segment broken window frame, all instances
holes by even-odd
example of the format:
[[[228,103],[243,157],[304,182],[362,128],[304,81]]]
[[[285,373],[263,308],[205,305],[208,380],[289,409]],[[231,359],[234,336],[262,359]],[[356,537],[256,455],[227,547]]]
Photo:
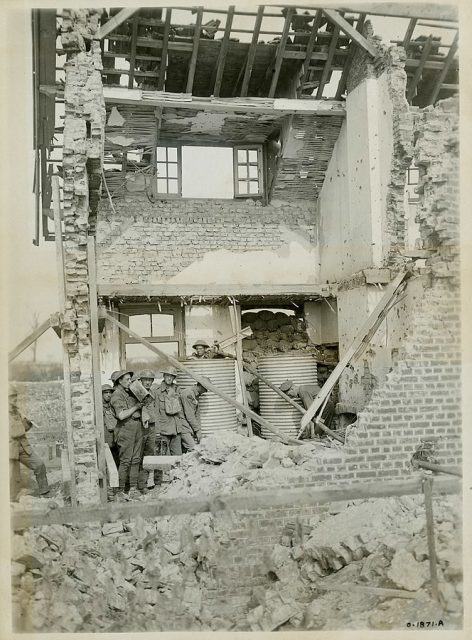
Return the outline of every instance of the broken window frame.
[[[140,303],[122,304],[119,308],[120,322],[129,328],[129,317],[133,315],[173,315],[174,321],[174,332],[172,336],[140,336],[149,342],[157,345],[161,344],[177,342],[178,346],[178,358],[185,358],[186,349],[185,340],[185,327],[184,308],[174,305],[160,305],[157,303]],[[139,340],[134,339],[123,331],[120,331],[120,349],[121,361],[124,365],[126,361],[126,344],[141,344]]]
[[[233,167],[234,189],[234,199],[249,198],[264,199],[265,195],[264,172],[264,157],[262,144],[246,144],[244,145],[238,144],[233,146]],[[249,168],[255,165],[257,166],[257,179],[258,189],[257,193],[239,193],[239,182],[256,182],[251,178]],[[238,161],[238,151],[247,151],[257,151],[257,163],[250,163],[248,155],[246,162],[242,163]],[[241,165],[247,167],[247,178],[241,177],[238,169]]]

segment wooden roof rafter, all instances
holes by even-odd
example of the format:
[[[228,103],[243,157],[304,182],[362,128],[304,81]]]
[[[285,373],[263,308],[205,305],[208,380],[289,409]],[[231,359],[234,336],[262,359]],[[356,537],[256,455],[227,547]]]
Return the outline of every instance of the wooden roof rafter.
[[[433,40],[433,36],[431,34],[426,41],[424,45],[419,63],[415,71],[414,75],[412,79],[408,85],[406,97],[408,102],[411,102],[416,93],[416,89],[421,78],[427,58],[431,49],[432,44]]]
[[[439,76],[436,81],[436,83],[429,100],[431,104],[435,103],[437,99],[442,86],[448,72],[452,64],[456,52],[458,47],[458,31],[456,34]]]
[[[162,90],[164,88],[165,78],[167,66],[167,55],[172,14],[172,9],[167,7],[166,11],[166,15],[163,38],[161,57],[161,61],[159,75],[158,85],[157,86],[158,90]]]
[[[340,30],[340,26],[336,25],[334,29],[331,41],[329,46],[328,53],[328,57],[325,63],[319,85],[317,90],[316,97],[318,99],[322,98],[323,92],[325,85],[329,79],[330,75],[331,67],[335,53],[336,49],[336,44],[339,36]]]
[[[352,45],[349,49],[347,58],[342,71],[341,78],[340,78],[335,96],[335,100],[340,100],[345,90],[347,84],[347,80],[352,64],[356,50]],[[366,14],[360,14],[356,27],[356,31],[362,32],[366,17]]]
[[[230,5],[228,9],[227,17],[224,34],[220,49],[217,67],[216,68],[216,77],[214,85],[213,94],[215,97],[219,97],[221,86],[227,53],[228,49],[229,41],[235,8],[235,5]]]
[[[330,9],[323,9],[323,12],[329,19],[333,23],[348,35],[352,40],[355,43],[366,51],[374,58],[378,57],[378,52],[376,48],[371,45],[363,35],[359,32],[338,12]]]
[[[297,90],[297,95],[300,96],[302,89],[308,78],[311,59],[313,52],[322,18],[322,10],[317,10],[315,17],[314,22],[307,45],[305,58],[302,67],[302,75],[299,86]]]
[[[192,92],[195,73],[197,63],[198,53],[203,15],[204,8],[201,5],[197,10],[197,15],[193,39],[191,59],[190,60],[187,80],[186,89],[186,94],[191,94]]]
[[[240,95],[243,97],[247,96],[247,93],[252,72],[261,25],[265,8],[264,5],[260,5],[257,14],[251,43],[248,51]],[[238,83],[236,83],[236,88]]]
[[[284,54],[290,28],[291,21],[294,13],[294,8],[290,7],[287,11],[282,34],[281,39],[278,45],[276,54],[272,79],[268,95],[269,98],[274,98],[282,64]],[[266,72],[266,78],[269,76],[273,66],[270,64]]]

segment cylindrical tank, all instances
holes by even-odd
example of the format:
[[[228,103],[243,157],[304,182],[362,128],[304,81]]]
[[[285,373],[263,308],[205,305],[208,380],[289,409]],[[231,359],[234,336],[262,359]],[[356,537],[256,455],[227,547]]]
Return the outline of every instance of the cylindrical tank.
[[[236,409],[211,391],[207,391],[199,398],[200,415],[203,435],[214,435],[224,431],[237,431],[237,423]],[[236,399],[235,366],[233,360],[213,359],[203,360],[190,360],[182,363],[197,374],[208,377],[216,386],[231,397]],[[177,377],[177,384],[181,387],[187,387],[195,384],[195,380],[181,370]]]
[[[288,379],[293,381],[296,385],[307,384],[317,384],[317,364],[315,359],[312,355],[305,352],[293,352],[285,354],[267,356],[260,358],[258,369],[263,376],[276,386]],[[293,407],[260,380],[259,386],[260,404],[260,414],[287,436],[292,437],[296,436],[300,428],[302,414]],[[266,438],[275,438],[271,432],[262,427],[262,435]]]

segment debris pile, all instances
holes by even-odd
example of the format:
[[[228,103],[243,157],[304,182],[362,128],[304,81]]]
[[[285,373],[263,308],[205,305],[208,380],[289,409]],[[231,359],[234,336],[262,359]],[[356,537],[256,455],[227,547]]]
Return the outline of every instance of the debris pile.
[[[226,432],[220,435],[207,437],[191,452],[183,456],[181,463],[170,472],[171,482],[160,494],[164,497],[200,496],[213,494],[218,492],[228,493],[240,488],[247,490],[255,490],[259,487],[264,487],[267,481],[281,485],[289,483],[292,478],[315,471],[323,460],[342,457],[342,452],[337,448],[331,448],[318,441],[309,441],[305,444],[289,446],[277,442],[255,438],[249,439],[236,433]]]
[[[461,503],[458,496],[439,499],[434,503],[440,603],[435,602],[430,594],[430,579],[423,496],[405,496],[400,498],[371,499],[354,503],[310,528],[299,523],[287,530],[266,560],[267,571],[273,582],[270,588],[257,595],[247,619],[252,631],[268,631],[281,627],[288,629],[315,629],[370,628],[391,629],[405,626],[405,620],[447,621],[447,628],[459,628],[461,624],[462,598]]]

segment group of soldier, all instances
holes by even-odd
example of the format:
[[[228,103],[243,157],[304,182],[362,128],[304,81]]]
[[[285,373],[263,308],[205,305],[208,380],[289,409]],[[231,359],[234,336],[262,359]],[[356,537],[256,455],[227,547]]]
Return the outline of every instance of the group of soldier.
[[[116,371],[111,376],[113,387],[107,384],[102,386],[103,414],[105,441],[108,445],[118,468],[119,488],[115,498],[120,499],[135,499],[153,487],[154,474],[149,479],[149,473],[143,466],[144,457],[160,454],[180,455],[192,450],[201,438],[201,427],[199,411],[199,399],[208,389],[200,383],[185,388],[176,386],[177,369],[170,367],[161,370],[162,380],[159,386],[154,386],[155,376],[152,370],[144,370],[137,373],[127,370]],[[204,341],[197,341],[193,346],[195,359],[213,357],[206,354],[211,350]],[[140,401],[132,391],[134,381],[139,381],[147,394]],[[204,381],[210,382],[208,378],[203,377]]]

